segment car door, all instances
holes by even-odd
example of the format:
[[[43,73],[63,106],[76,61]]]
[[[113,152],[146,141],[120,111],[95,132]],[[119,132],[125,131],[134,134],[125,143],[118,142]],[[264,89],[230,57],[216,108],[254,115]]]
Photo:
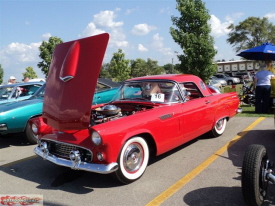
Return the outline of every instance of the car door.
[[[184,87],[188,89],[187,90],[189,94],[189,100],[182,104],[182,113],[181,126],[184,134],[184,138],[188,140],[192,139],[210,130],[213,124],[214,116],[214,114],[211,99],[203,96],[196,84],[190,82],[188,83],[184,83]]]

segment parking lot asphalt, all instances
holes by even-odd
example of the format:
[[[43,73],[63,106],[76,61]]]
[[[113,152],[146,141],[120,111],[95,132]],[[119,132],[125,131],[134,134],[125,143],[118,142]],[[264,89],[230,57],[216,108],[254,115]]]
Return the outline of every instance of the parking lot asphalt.
[[[68,206],[81,205],[151,205],[176,205],[205,206],[235,205],[240,206],[245,205],[242,197],[241,186],[241,172],[242,162],[245,151],[250,144],[263,144],[267,149],[270,159],[275,161],[275,150],[274,146],[275,130],[273,118],[242,117],[234,117],[228,122],[227,127],[223,135],[217,138],[210,138],[205,134],[192,141],[160,156],[152,158],[144,175],[134,183],[127,185],[122,185],[114,181],[111,175],[102,175],[81,171],[77,171],[55,165],[34,155],[33,151],[34,145],[29,145],[20,134],[0,139],[0,194],[42,194],[44,205]],[[265,205],[275,205],[275,189],[272,184],[268,192],[268,197]]]

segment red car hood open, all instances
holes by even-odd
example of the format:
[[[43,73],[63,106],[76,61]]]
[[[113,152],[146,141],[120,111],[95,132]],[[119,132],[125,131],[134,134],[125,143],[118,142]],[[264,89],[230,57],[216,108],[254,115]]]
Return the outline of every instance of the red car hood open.
[[[42,114],[44,122],[54,128],[61,131],[68,130],[77,130],[87,128],[90,123],[90,114],[92,101],[103,60],[109,38],[109,34],[105,33],[102,34],[69,42],[63,43],[56,46],[53,56],[47,80],[44,98],[43,114]]]

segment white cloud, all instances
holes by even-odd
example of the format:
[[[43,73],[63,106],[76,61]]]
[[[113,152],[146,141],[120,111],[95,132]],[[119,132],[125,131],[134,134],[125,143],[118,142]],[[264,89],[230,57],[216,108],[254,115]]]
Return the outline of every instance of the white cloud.
[[[275,21],[275,13],[269,13],[264,16],[265,17],[267,18],[271,21]]]
[[[145,23],[146,24],[141,24],[135,25],[131,32],[132,34],[137,35],[145,35],[152,31],[153,30],[157,29],[156,28],[155,26],[152,26]]]
[[[38,52],[39,51],[38,48],[41,44],[42,43],[32,43],[29,45],[24,44],[16,42],[9,44],[5,51],[1,52],[1,57],[3,54],[3,56],[6,60],[6,62],[19,62],[17,63],[24,62],[32,62],[37,60]]]
[[[90,23],[89,23],[82,33],[83,34],[78,36],[82,37],[86,37],[96,35],[102,33],[106,32],[105,31],[100,29],[97,29],[94,23],[92,22]]]
[[[153,47],[156,51],[161,53],[165,55],[174,55],[172,51],[171,52],[171,48],[164,48],[163,45],[164,47],[163,41],[164,41],[163,37],[161,37],[158,33],[153,36],[153,40],[152,45]]]
[[[34,68],[38,75],[41,76],[40,73],[42,72],[37,71],[37,63],[42,60],[39,57],[39,50],[38,48],[41,44],[41,42],[37,43],[32,43],[28,45],[22,43],[14,42],[10,44],[5,48],[3,48],[0,52],[0,61],[4,70],[4,80],[8,78],[7,77],[12,75],[16,77],[18,80],[22,79],[22,73],[25,72],[25,69],[30,66]]]
[[[160,12],[162,14],[167,14],[171,15],[172,11],[171,13],[171,8],[169,7],[164,8],[160,9],[159,13]]]
[[[145,52],[149,50],[141,44],[138,44],[138,51]]]
[[[49,40],[49,39],[52,35],[50,33],[46,33],[42,35],[42,39],[46,41]]]
[[[231,30],[226,28],[232,23],[234,22],[231,20],[229,20],[225,22],[221,22],[215,15],[211,15],[211,18],[209,22],[211,26],[211,35],[215,37],[218,37],[226,35],[230,32],[230,31]]]
[[[223,22],[214,15],[211,15],[211,20],[210,18],[209,23],[211,26],[211,35],[215,37],[219,37],[227,35],[230,31],[231,30],[226,28],[231,24],[235,22],[234,21],[238,19],[244,15],[243,13],[239,12],[238,13],[234,13],[225,17],[225,22]]]
[[[115,22],[114,20],[116,17],[115,12],[121,10],[118,8],[116,8],[115,11],[107,11],[109,10],[99,12],[99,13],[94,15],[94,17],[93,21],[88,24],[79,37],[86,37],[96,35],[102,33],[108,32],[110,34],[109,47],[119,47],[117,48],[127,47],[129,43],[126,41],[126,37],[122,29],[123,23],[124,22]]]
[[[225,21],[232,22],[233,22],[238,19],[242,17],[243,15],[244,17],[244,13],[240,12],[236,12],[238,13],[234,13],[230,15],[227,15],[225,19],[227,20]]]
[[[94,15],[94,19],[93,21],[95,24],[96,25],[104,27],[112,28],[113,27],[118,27],[123,25],[123,23],[122,21],[118,22],[115,22],[114,20],[116,16],[114,12],[112,11],[111,11],[105,10],[107,11],[102,11],[98,14]]]
[[[128,15],[136,11],[138,11],[138,8],[135,8],[131,9],[127,9],[125,13],[127,15]]]

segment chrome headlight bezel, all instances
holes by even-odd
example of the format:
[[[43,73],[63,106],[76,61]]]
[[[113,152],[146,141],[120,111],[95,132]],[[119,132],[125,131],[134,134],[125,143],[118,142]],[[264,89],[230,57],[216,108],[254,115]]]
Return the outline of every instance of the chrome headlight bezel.
[[[99,133],[95,131],[93,131],[91,135],[91,139],[94,144],[96,145],[100,145],[102,143],[102,139]]]
[[[31,129],[34,134],[37,135],[39,130],[36,124],[32,123],[31,124]]]

